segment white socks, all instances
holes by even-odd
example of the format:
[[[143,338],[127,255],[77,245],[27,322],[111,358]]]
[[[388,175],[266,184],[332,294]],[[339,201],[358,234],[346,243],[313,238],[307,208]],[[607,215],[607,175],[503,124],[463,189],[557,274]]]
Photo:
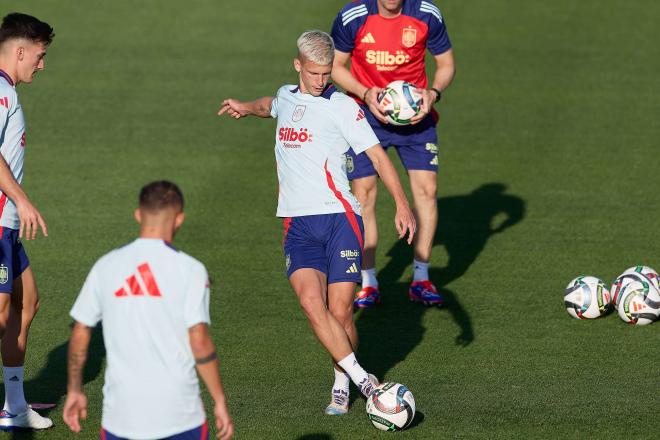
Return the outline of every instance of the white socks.
[[[350,381],[350,377],[346,373],[338,371],[336,368],[333,368],[335,379],[334,378],[333,391],[338,390],[345,391],[348,395]]]
[[[370,269],[366,269],[361,271],[362,281],[362,288],[369,287],[378,288],[378,282],[376,278],[376,271],[375,267]]]
[[[27,403],[25,399],[23,387],[24,370],[24,366],[18,367],[3,367],[3,371],[5,394],[5,401],[3,409],[14,415],[22,413],[27,410]]]
[[[414,260],[414,268],[413,281],[422,281],[429,280],[428,270],[429,264],[428,262],[421,262],[415,259]]]
[[[353,352],[347,356],[343,359],[336,363],[346,372],[350,378],[359,388],[365,384],[368,380],[368,375],[366,371],[360,366],[356,358]]]

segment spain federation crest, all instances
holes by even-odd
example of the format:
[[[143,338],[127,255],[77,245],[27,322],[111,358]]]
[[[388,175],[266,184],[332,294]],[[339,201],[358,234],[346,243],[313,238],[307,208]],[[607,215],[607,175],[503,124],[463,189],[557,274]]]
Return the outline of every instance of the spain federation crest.
[[[416,39],[416,29],[415,29],[411,27],[408,27],[403,29],[402,34],[402,45],[409,48],[414,46],[417,40]]]
[[[8,269],[3,263],[1,266],[0,264],[0,284],[6,284],[9,276]]]
[[[303,116],[306,109],[306,105],[297,105],[294,110],[294,111],[292,115],[292,120],[293,122],[297,122],[301,120]]]

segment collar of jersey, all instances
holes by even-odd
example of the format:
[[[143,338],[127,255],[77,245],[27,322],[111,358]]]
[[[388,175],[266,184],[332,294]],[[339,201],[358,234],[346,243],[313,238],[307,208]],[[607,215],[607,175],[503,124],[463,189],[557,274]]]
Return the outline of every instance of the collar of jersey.
[[[336,88],[335,87],[332,83],[327,83],[326,87],[320,97],[330,100],[331,97],[334,92],[336,92]],[[310,94],[306,94],[300,93],[300,89],[299,86],[294,87],[296,88],[290,89],[290,93],[298,94],[298,92],[301,96],[307,95],[311,98],[317,98]]]
[[[0,69],[0,76],[4,78],[11,86],[13,86],[15,85],[12,79],[4,70]]]

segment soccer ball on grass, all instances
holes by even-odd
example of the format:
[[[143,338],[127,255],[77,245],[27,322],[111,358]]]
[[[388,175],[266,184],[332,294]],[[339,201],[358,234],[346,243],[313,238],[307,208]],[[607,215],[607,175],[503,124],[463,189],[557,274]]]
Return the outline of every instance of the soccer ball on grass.
[[[398,383],[388,382],[381,385],[375,389],[373,394],[367,399],[366,409],[368,417],[376,428],[385,431],[395,431],[404,429],[410,425],[414,418],[416,409],[415,400],[410,390],[405,386]]]

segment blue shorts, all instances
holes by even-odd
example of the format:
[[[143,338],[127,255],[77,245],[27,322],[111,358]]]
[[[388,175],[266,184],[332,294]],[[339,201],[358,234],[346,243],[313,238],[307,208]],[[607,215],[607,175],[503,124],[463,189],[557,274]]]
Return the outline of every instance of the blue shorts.
[[[160,440],[209,440],[209,434],[208,423],[206,420],[203,425],[200,426],[187,431],[172,435]],[[126,438],[117,436],[111,433],[103,428],[101,428],[99,440],[131,440]]]
[[[425,170],[437,172],[438,168],[438,142],[436,130],[437,114],[434,110],[418,124],[406,126],[395,126],[388,124],[383,124],[374,117],[367,107],[361,106],[365,113],[368,121],[384,149],[394,146],[406,170]],[[357,155],[350,148],[346,154],[347,174],[350,180],[364,177],[377,175],[370,159],[364,153]]]
[[[361,282],[361,263],[364,227],[361,217],[352,212],[345,213],[326,214],[284,218],[284,251],[288,278],[297,270],[303,268],[312,268],[326,274],[329,284],[339,282]]]
[[[4,227],[0,227],[1,234],[0,241],[0,293],[12,293],[14,280],[20,276],[29,266],[29,261],[24,248],[19,238],[19,231],[17,230]]]

